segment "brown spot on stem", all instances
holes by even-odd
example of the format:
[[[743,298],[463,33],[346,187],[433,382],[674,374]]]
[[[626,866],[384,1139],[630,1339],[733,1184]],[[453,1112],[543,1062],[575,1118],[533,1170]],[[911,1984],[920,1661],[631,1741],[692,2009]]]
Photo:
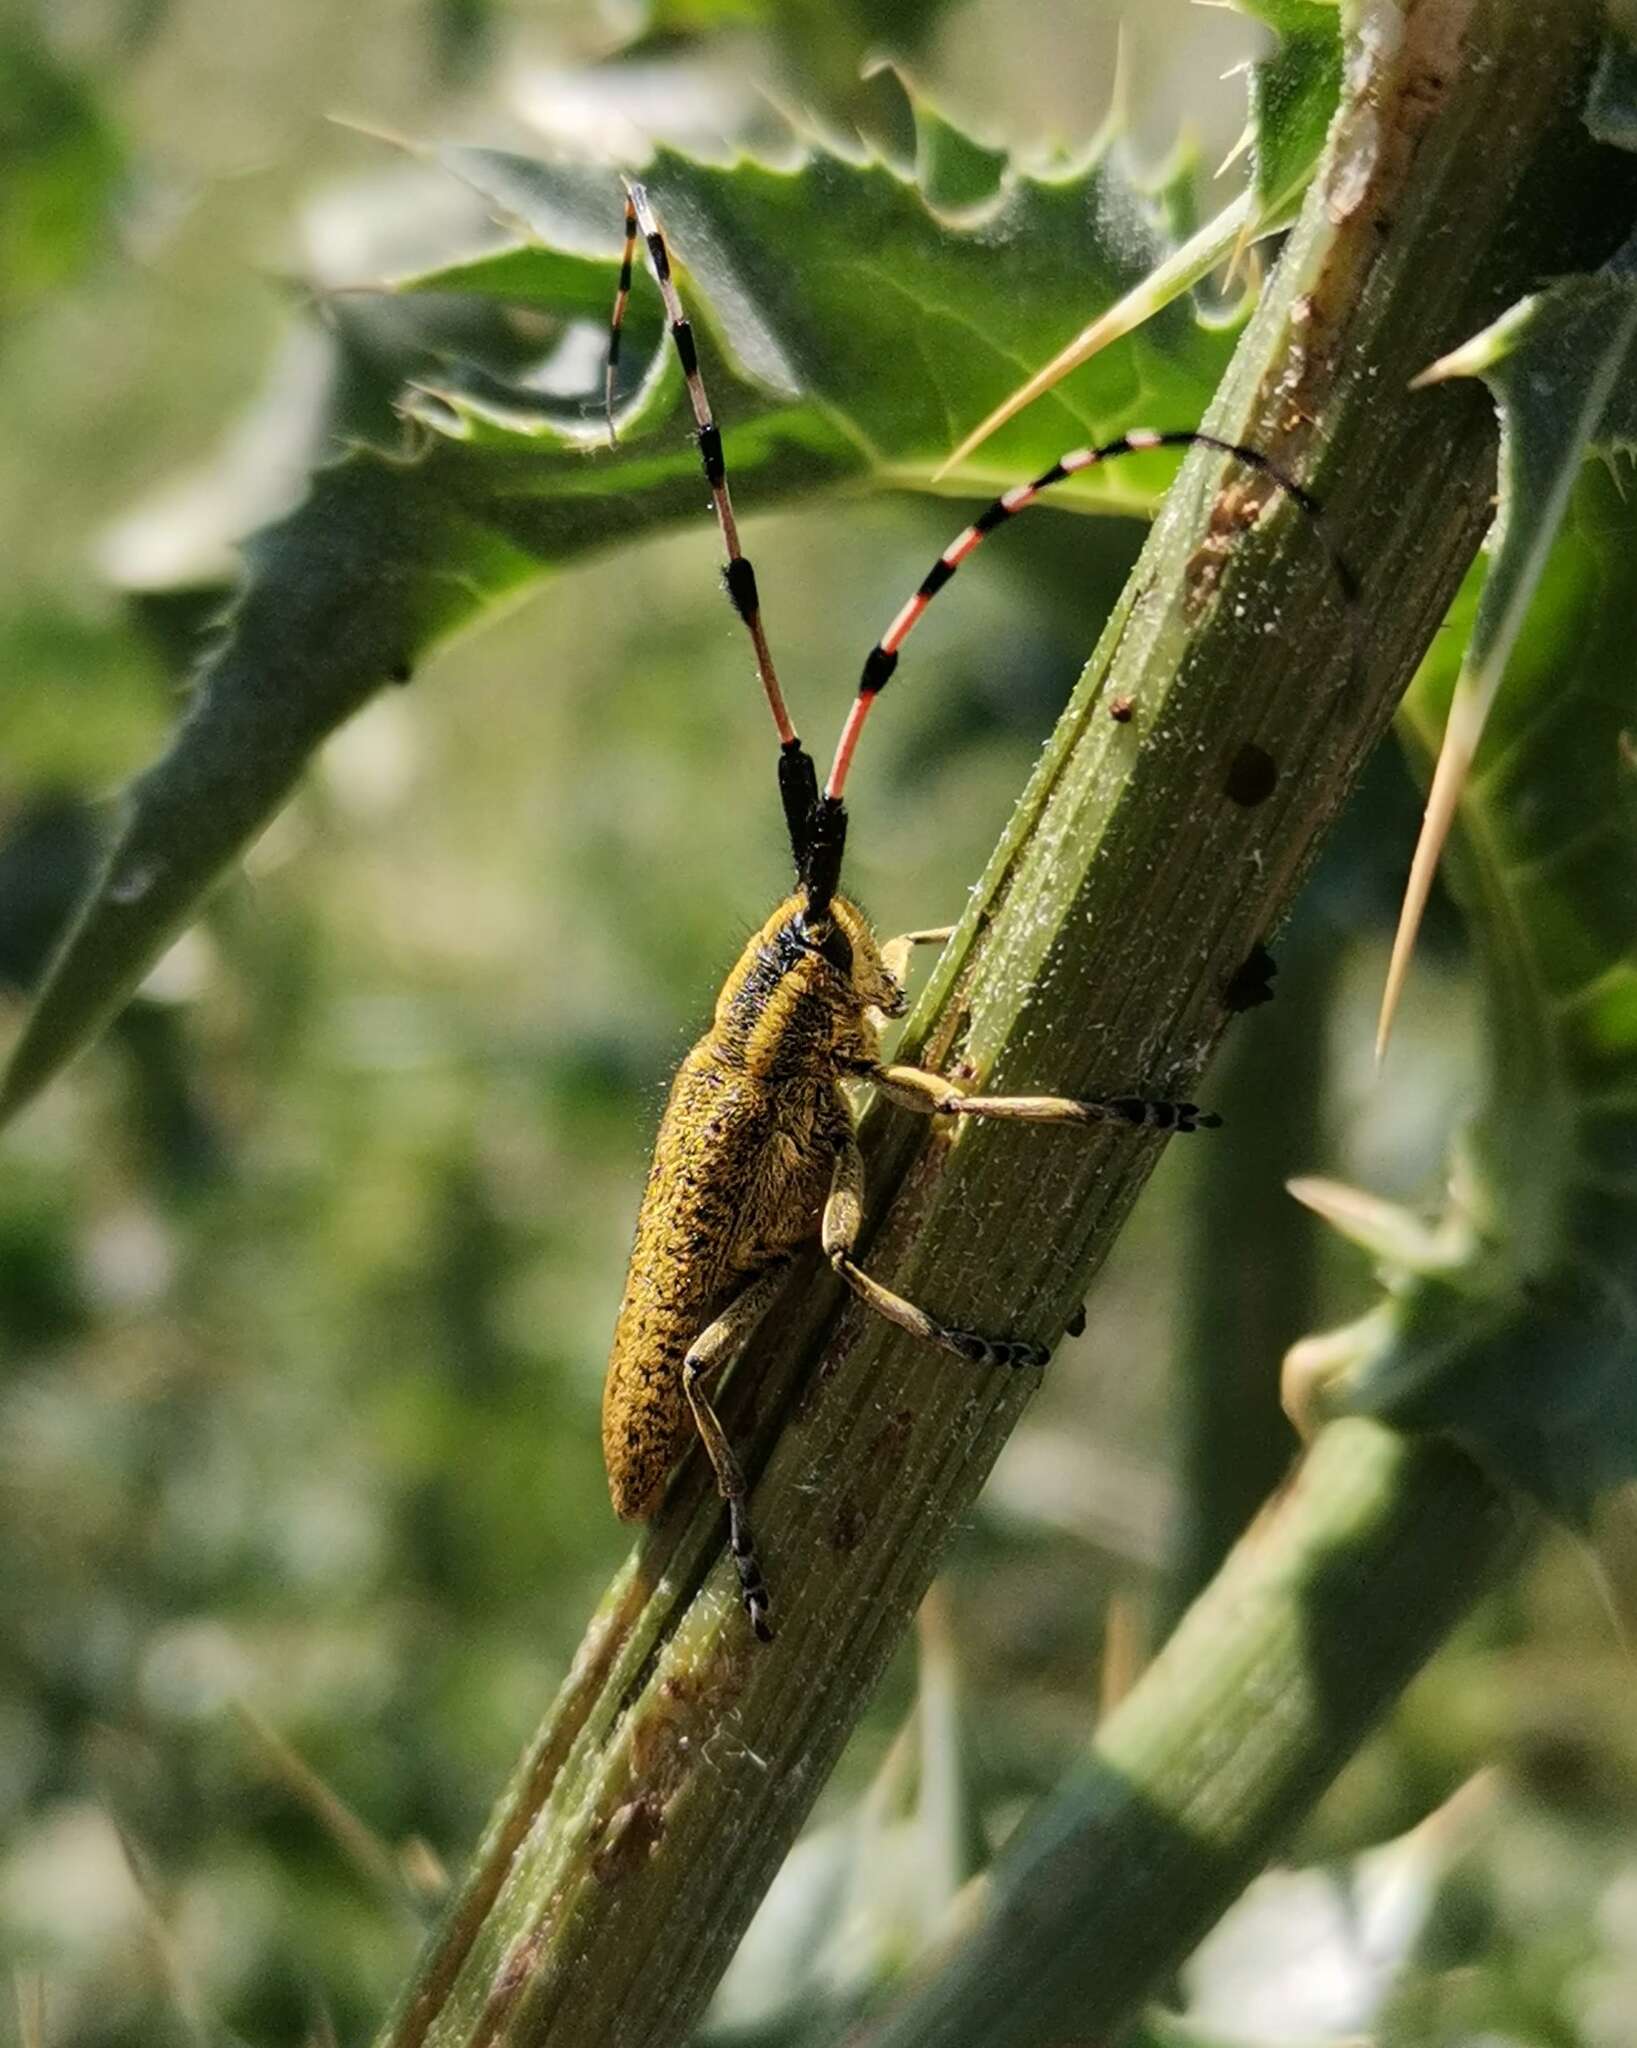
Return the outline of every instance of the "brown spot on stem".
[[[485,2002],[473,2038],[473,2048],[484,2048],[501,2038],[514,2006],[540,1962],[548,1942],[551,1922],[544,1920],[514,1940],[507,1949]]]
[[[617,1809],[608,1822],[601,1845],[592,1859],[592,1871],[598,1882],[607,1885],[619,1883],[634,1873],[644,1863],[663,1834],[664,1824],[662,1810],[647,1796],[626,1803]]]
[[[867,1526],[867,1518],[857,1500],[849,1493],[843,1494],[837,1505],[831,1527],[830,1542],[832,1550],[843,1555],[850,1553],[862,1539]]]

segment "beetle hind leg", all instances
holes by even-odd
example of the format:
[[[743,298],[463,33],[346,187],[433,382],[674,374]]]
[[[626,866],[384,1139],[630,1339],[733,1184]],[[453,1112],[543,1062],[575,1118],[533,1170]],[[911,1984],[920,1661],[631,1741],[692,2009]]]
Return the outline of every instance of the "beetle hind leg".
[[[762,1320],[785,1273],[788,1261],[781,1261],[755,1277],[699,1335],[688,1350],[682,1365],[683,1387],[721,1494],[729,1510],[729,1545],[740,1582],[741,1597],[755,1635],[763,1642],[773,1641],[769,1593],[746,1512],[747,1482],[707,1391],[707,1385],[742,1348]]]
[[[823,1215],[822,1240],[824,1251],[834,1269],[856,1296],[877,1313],[914,1336],[968,1362],[983,1366],[1042,1367],[1050,1360],[1047,1348],[1021,1339],[991,1339],[941,1323],[922,1308],[873,1279],[852,1258],[861,1222],[864,1179],[862,1153],[851,1135],[838,1149],[831,1190]]]

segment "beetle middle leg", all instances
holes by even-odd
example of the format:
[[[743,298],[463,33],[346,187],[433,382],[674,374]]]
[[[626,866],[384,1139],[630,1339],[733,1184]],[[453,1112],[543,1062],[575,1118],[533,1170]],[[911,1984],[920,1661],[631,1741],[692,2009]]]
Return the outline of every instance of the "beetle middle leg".
[[[729,1545],[739,1576],[742,1598],[754,1632],[762,1642],[774,1637],[769,1618],[769,1596],[745,1510],[747,1487],[742,1469],[706,1391],[706,1382],[737,1354],[763,1318],[787,1270],[789,1261],[783,1258],[753,1279],[691,1344],[682,1364],[683,1386],[721,1494],[729,1509]]]
[[[852,1258],[862,1220],[864,1173],[862,1154],[855,1139],[849,1136],[838,1149],[830,1194],[824,1210],[821,1232],[823,1249],[832,1266],[858,1298],[889,1321],[913,1335],[973,1364],[1044,1367],[1050,1357],[1046,1348],[1023,1340],[991,1340],[966,1330],[946,1326],[916,1304],[889,1289],[862,1270]]]

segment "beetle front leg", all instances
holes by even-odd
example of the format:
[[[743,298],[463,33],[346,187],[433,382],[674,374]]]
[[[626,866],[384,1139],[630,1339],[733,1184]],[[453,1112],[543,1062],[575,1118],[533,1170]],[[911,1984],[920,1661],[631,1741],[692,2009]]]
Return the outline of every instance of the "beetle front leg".
[[[1056,1124],[1096,1125],[1114,1123],[1189,1133],[1220,1126],[1221,1118],[1190,1103],[1131,1096],[1084,1100],[1045,1096],[992,1096],[970,1093],[943,1077],[912,1065],[878,1064],[860,1074],[896,1105],[921,1113],[965,1115],[998,1120]]]
[[[729,1545],[739,1575],[742,1599],[754,1633],[764,1642],[774,1639],[769,1617],[770,1599],[745,1511],[747,1487],[743,1471],[706,1391],[706,1383],[737,1355],[762,1320],[787,1270],[789,1260],[781,1260],[751,1281],[691,1344],[682,1364],[683,1386],[721,1494],[729,1509]]]
[[[823,1215],[821,1241],[828,1261],[857,1297],[886,1319],[915,1336],[969,1362],[982,1365],[1045,1366],[1050,1356],[1046,1348],[1021,1340],[990,1340],[968,1331],[945,1326],[921,1308],[870,1277],[852,1258],[861,1224],[864,1183],[863,1158],[855,1138],[849,1137],[837,1152],[831,1190]]]
[[[913,950],[916,946],[931,944],[945,945],[953,934],[956,926],[949,926],[917,930],[899,935],[887,941],[881,948],[880,956],[885,967],[894,980],[902,987],[906,980]]]

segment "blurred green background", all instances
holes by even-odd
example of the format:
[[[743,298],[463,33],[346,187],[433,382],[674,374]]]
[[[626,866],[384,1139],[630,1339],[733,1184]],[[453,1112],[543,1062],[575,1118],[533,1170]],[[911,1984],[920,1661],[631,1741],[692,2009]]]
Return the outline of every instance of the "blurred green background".
[[[596,1432],[601,1373],[642,1173],[669,1072],[785,874],[765,723],[703,524],[561,577],[358,717],[106,1042],[4,1139],[0,1186],[0,1946],[17,1990],[0,2039],[97,2044],[362,2039],[403,1976],[441,1865],[457,1864],[568,1660],[625,1539],[607,1507]],[[340,125],[640,158],[644,138],[756,133],[780,104],[868,133],[878,108],[860,60],[891,48],[947,109],[995,143],[1083,146],[1109,109],[1121,9],[990,0],[894,7],[383,0],[244,11],[194,0],[45,0],[0,12],[0,972],[11,1017],[94,850],[110,792],[150,757],[177,708],[176,604],[152,590],[224,575],[226,541],[287,500],[308,461],[326,348],[300,279],[362,279],[465,219],[380,140]],[[1374,1083],[1369,1046],[1392,904],[1417,808],[1403,771],[1383,760],[1281,949],[1280,1002],[1247,1014],[1210,1086],[1233,1116],[1232,1170],[1169,1157],[950,1563],[962,1767],[990,1842],[1075,1754],[1132,1641],[1153,1643],[1292,1451],[1274,1392],[1280,1347],[1369,1298],[1280,1191],[1287,1172],[1315,1167],[1411,1198],[1430,1192],[1472,1082],[1469,990],[1447,910],[1414,985],[1387,1087]],[[1591,1574],[1563,1541],[1432,1670],[1331,1800],[1302,1855],[1333,1864],[1319,1900],[1242,1909],[1229,1960],[1202,1964],[1195,1994],[1258,2031],[1252,1981],[1312,2040],[1367,2019],[1388,2040],[1637,2041],[1637,1750],[1630,1681]],[[955,916],[1136,550],[1138,528],[1041,514],[1012,535],[929,621],[856,779],[854,881],[886,929]],[[798,715],[822,752],[866,648],[960,519],[958,508],[852,496],[749,526],[770,628]],[[1238,134],[1251,23],[1166,0],[1124,23],[1131,152],[1152,167],[1187,123],[1211,166]],[[1419,1907],[1383,1934],[1350,1851],[1405,1830],[1460,1789],[1461,1802],[1403,1852]],[[820,1811],[843,1814],[875,1773],[915,1694],[906,1652]],[[1355,2002],[1310,2009],[1280,1949],[1294,1924]],[[1232,1385],[1193,1383],[1190,1361],[1226,1320],[1245,1366]],[[1413,1965],[1386,2003],[1359,1954]]]

